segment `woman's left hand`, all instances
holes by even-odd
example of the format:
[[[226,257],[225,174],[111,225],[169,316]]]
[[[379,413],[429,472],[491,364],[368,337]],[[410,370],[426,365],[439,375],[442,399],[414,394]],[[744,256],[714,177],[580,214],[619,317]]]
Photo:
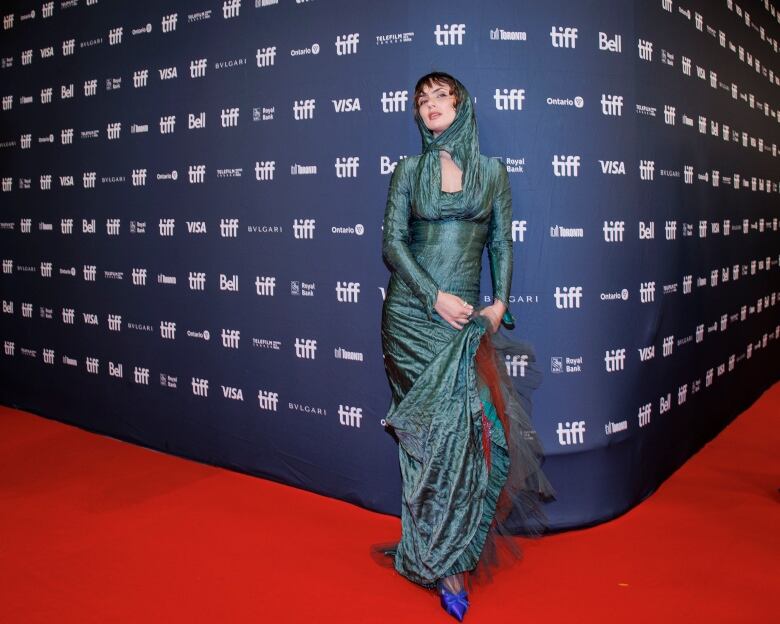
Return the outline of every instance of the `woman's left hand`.
[[[491,332],[496,333],[500,326],[503,315],[507,307],[500,301],[496,301],[490,306],[481,309],[479,314],[485,316],[489,319],[491,326]]]

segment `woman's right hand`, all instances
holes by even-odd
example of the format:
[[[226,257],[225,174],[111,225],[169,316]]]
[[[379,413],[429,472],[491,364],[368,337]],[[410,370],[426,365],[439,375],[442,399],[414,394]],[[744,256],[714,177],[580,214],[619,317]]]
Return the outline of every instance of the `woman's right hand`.
[[[469,304],[459,297],[439,290],[434,308],[441,317],[454,328],[460,330],[467,322],[473,311],[473,306]]]

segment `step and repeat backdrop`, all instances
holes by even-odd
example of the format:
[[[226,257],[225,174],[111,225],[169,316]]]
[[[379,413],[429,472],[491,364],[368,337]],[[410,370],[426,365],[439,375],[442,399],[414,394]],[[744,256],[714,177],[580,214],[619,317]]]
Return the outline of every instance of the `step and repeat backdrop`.
[[[280,481],[389,513],[401,513],[396,442],[382,422],[390,403],[379,339],[380,310],[389,275],[381,257],[381,226],[390,175],[398,161],[421,150],[410,103],[415,80],[431,70],[448,71],[464,82],[475,99],[482,152],[506,162],[513,188],[515,273],[510,307],[519,321],[513,335],[533,342],[546,375],[535,396],[534,419],[547,453],[546,471],[559,494],[547,511],[556,530],[614,518],[642,500],[779,377],[780,141],[780,9],[770,2],[642,0],[535,1],[189,0],[64,0],[55,2],[3,2],[0,38],[0,296],[0,402],[137,444]],[[510,376],[524,375],[525,362],[506,361]],[[483,267],[484,302],[491,300],[488,264]]]

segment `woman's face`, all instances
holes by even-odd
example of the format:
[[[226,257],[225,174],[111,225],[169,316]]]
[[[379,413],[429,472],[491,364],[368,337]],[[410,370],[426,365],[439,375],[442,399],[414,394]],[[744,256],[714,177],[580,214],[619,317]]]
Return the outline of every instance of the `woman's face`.
[[[436,136],[445,131],[452,123],[456,115],[455,103],[456,99],[448,85],[444,83],[435,82],[429,86],[424,86],[417,100],[418,113],[428,129]]]

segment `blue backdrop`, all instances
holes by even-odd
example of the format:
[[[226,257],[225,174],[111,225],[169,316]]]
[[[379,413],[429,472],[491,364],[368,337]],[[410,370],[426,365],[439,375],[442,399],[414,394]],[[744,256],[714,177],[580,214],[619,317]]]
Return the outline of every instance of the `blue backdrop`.
[[[535,400],[534,419],[547,453],[546,471],[560,497],[547,509],[556,530],[612,518],[635,505],[778,378],[780,234],[778,230],[778,45],[780,13],[769,1],[517,1],[204,0],[154,2],[72,0],[56,2],[4,2],[0,44],[0,213],[1,299],[0,402],[149,447],[262,476],[393,514],[401,509],[396,445],[382,422],[390,401],[379,341],[380,309],[389,274],[381,259],[381,225],[390,172],[400,158],[420,151],[410,100],[415,79],[434,68],[455,74],[475,96],[482,152],[503,159],[512,175],[516,264],[511,307],[519,323],[513,333],[534,343],[546,374]],[[482,288],[489,302],[490,278],[485,265]],[[507,361],[511,375],[523,369]]]

